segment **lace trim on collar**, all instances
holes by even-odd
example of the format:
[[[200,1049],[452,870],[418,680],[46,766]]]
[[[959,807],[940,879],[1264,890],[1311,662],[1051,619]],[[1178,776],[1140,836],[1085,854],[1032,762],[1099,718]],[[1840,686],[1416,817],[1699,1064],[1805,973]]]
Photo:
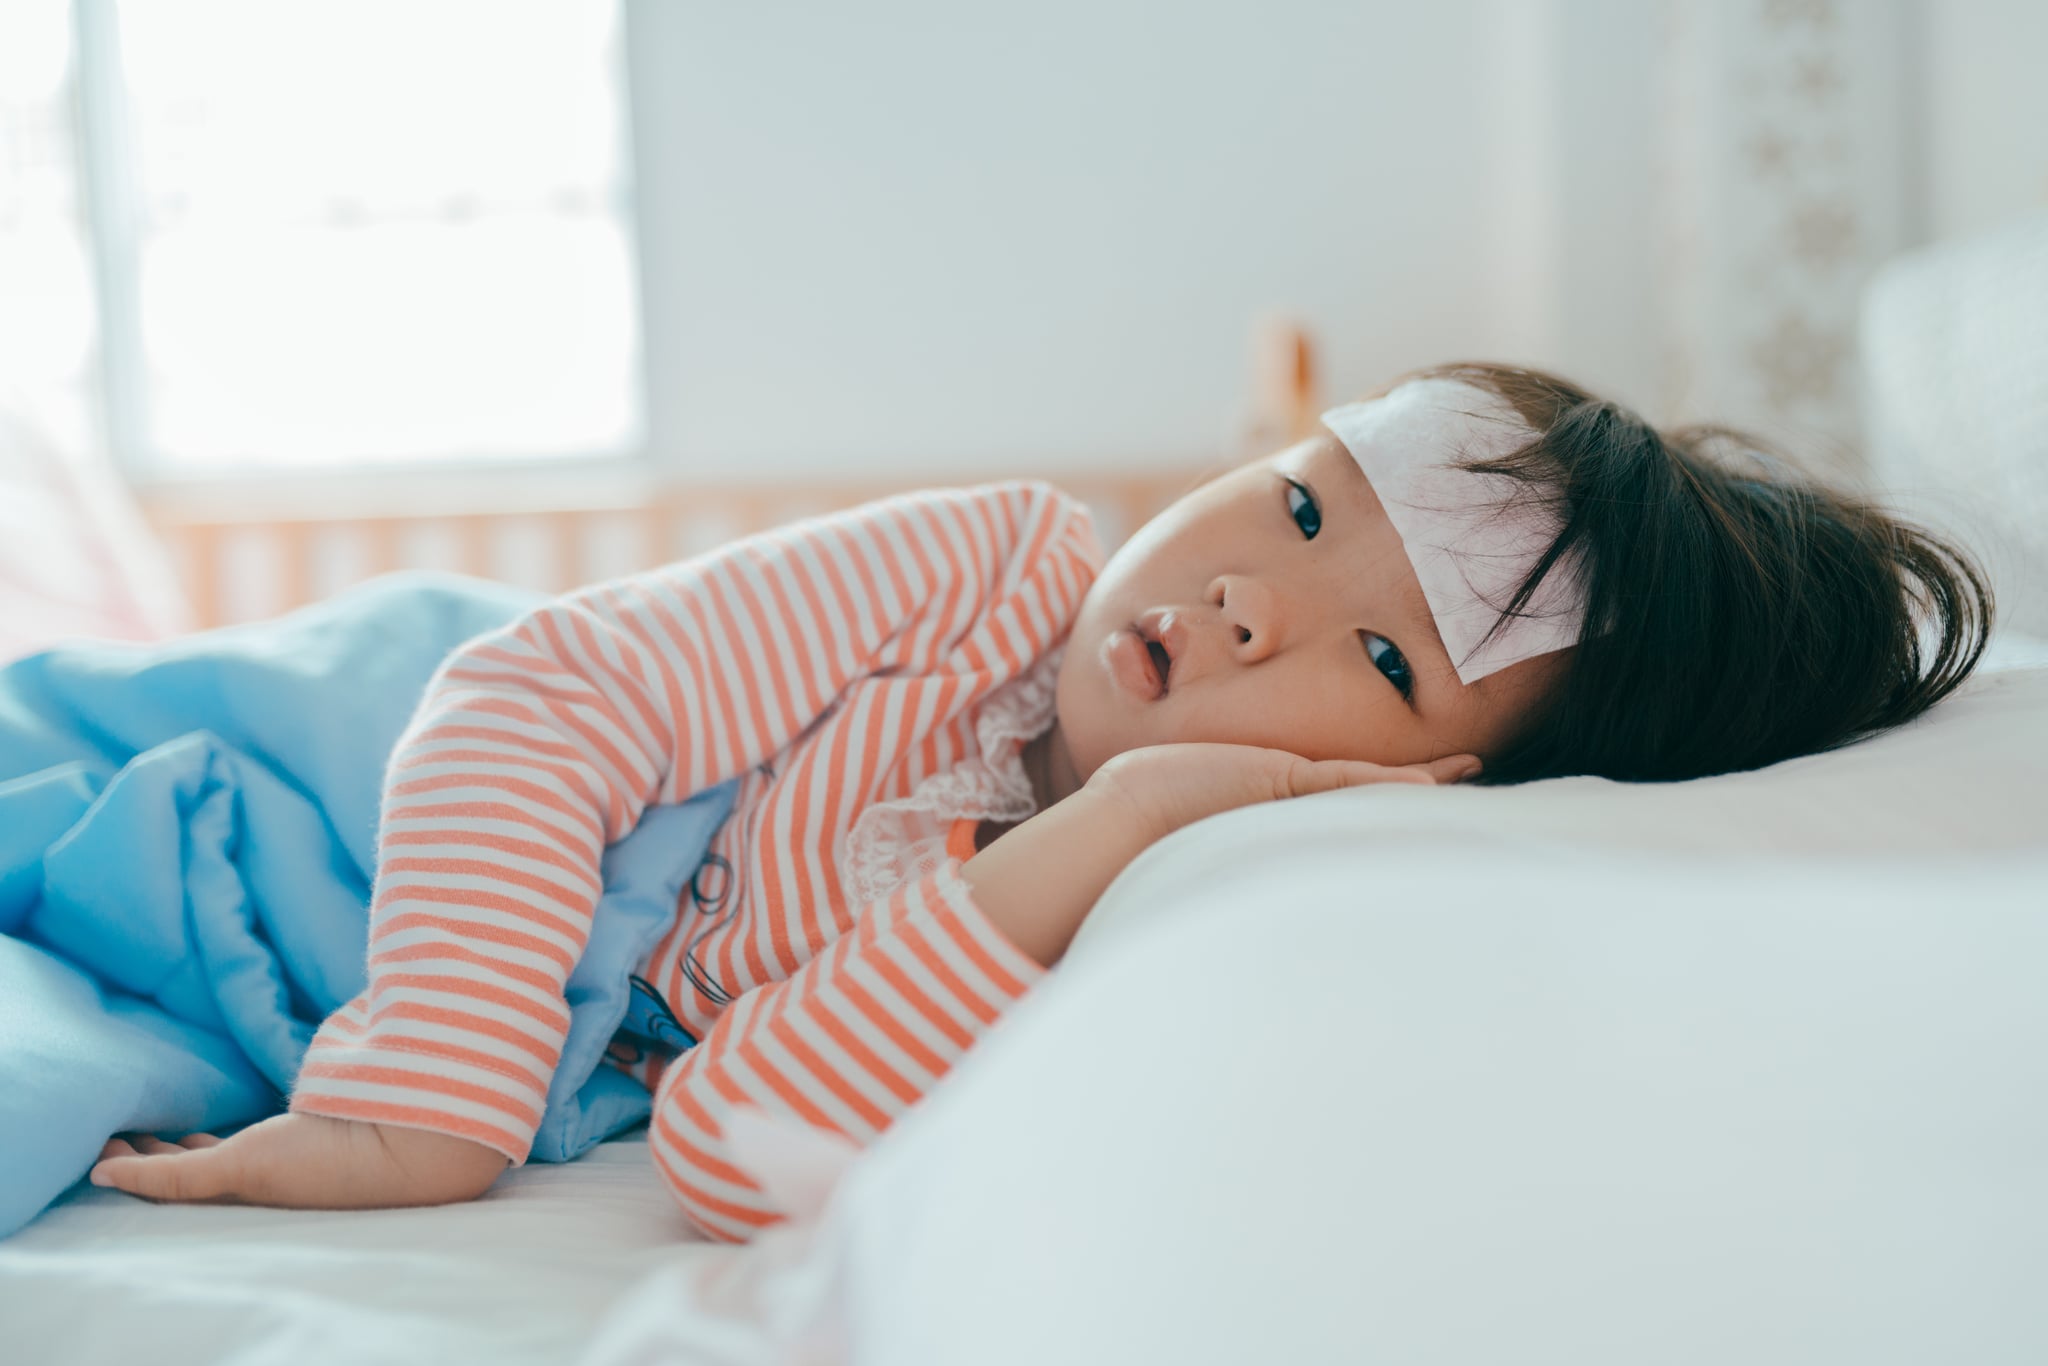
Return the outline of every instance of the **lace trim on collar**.
[[[1050,727],[1055,715],[1057,673],[1065,648],[1063,643],[981,701],[973,721],[977,753],[964,756],[957,764],[930,775],[907,796],[874,804],[862,812],[849,834],[841,860],[842,883],[852,905],[862,908],[887,896],[907,880],[934,872],[945,859],[945,840],[954,821],[964,818],[1018,822],[1036,813],[1035,796],[1021,756],[1022,747]]]

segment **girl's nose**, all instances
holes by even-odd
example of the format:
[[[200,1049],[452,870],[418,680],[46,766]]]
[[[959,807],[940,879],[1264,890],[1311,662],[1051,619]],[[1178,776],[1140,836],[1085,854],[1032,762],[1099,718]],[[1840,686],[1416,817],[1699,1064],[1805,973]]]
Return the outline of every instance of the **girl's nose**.
[[[1283,643],[1284,615],[1279,597],[1269,585],[1250,577],[1227,575],[1216,578],[1208,588],[1207,601],[1220,609],[1226,633],[1225,645],[1241,663],[1254,663],[1270,655]]]

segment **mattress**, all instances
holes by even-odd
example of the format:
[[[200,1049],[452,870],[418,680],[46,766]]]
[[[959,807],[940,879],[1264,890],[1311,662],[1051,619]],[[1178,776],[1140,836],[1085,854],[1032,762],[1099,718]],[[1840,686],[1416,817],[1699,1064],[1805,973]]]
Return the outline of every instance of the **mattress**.
[[[0,1249],[0,1313],[10,1360],[47,1366],[132,1360],[160,1366],[223,1362],[288,1362],[303,1366],[487,1361],[504,1366],[574,1361],[610,1304],[651,1271],[686,1269],[732,1255],[732,1249],[703,1240],[689,1228],[652,1170],[643,1129],[601,1145],[574,1164],[532,1164],[506,1174],[481,1201],[453,1207],[353,1212],[300,1212],[229,1206],[155,1206],[114,1191],[81,1185]]]

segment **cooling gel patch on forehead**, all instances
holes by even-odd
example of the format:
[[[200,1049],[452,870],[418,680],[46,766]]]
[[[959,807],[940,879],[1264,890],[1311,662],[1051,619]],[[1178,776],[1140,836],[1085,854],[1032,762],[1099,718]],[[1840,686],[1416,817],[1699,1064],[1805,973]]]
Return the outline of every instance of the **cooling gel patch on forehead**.
[[[1404,383],[1379,399],[1336,407],[1320,417],[1361,468],[1399,535],[1460,681],[1466,685],[1527,658],[1575,645],[1582,635],[1584,595],[1570,556],[1553,566],[1523,609],[1480,647],[1521,584],[1563,528],[1557,516],[1527,484],[1507,476],[1475,473],[1457,467],[1466,460],[1498,458],[1525,445],[1537,434],[1510,405],[1484,390],[1453,380],[1427,379]]]

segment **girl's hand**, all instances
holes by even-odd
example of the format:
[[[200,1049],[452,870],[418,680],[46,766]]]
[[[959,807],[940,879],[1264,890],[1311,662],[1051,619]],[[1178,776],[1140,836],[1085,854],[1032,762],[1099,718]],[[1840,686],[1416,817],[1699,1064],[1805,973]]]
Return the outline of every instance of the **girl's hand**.
[[[1352,760],[1311,760],[1284,750],[1226,743],[1175,743],[1137,748],[1114,756],[1092,774],[1085,786],[1125,805],[1154,840],[1211,815],[1244,806],[1373,783],[1446,784],[1476,776],[1482,766],[1475,756],[1463,754],[1407,766],[1387,766]]]
[[[961,872],[985,915],[1017,948],[1048,968],[1059,962],[1081,923],[1114,878],[1154,841],[1203,817],[1242,806],[1367,783],[1388,782],[1429,784],[1454,781],[1478,772],[1479,760],[1465,754],[1414,766],[1392,767],[1352,761],[1313,761],[1283,750],[1219,743],[1180,743],[1140,748],[1115,756],[1095,771],[1081,789],[1014,827],[964,863]]]
[[[226,1139],[195,1133],[175,1143],[143,1135],[110,1138],[90,1174],[92,1182],[157,1201],[247,1204],[304,1209],[361,1209],[456,1203],[480,1196],[509,1164],[507,1157],[482,1144],[431,1131],[290,1112],[271,1117]]]

